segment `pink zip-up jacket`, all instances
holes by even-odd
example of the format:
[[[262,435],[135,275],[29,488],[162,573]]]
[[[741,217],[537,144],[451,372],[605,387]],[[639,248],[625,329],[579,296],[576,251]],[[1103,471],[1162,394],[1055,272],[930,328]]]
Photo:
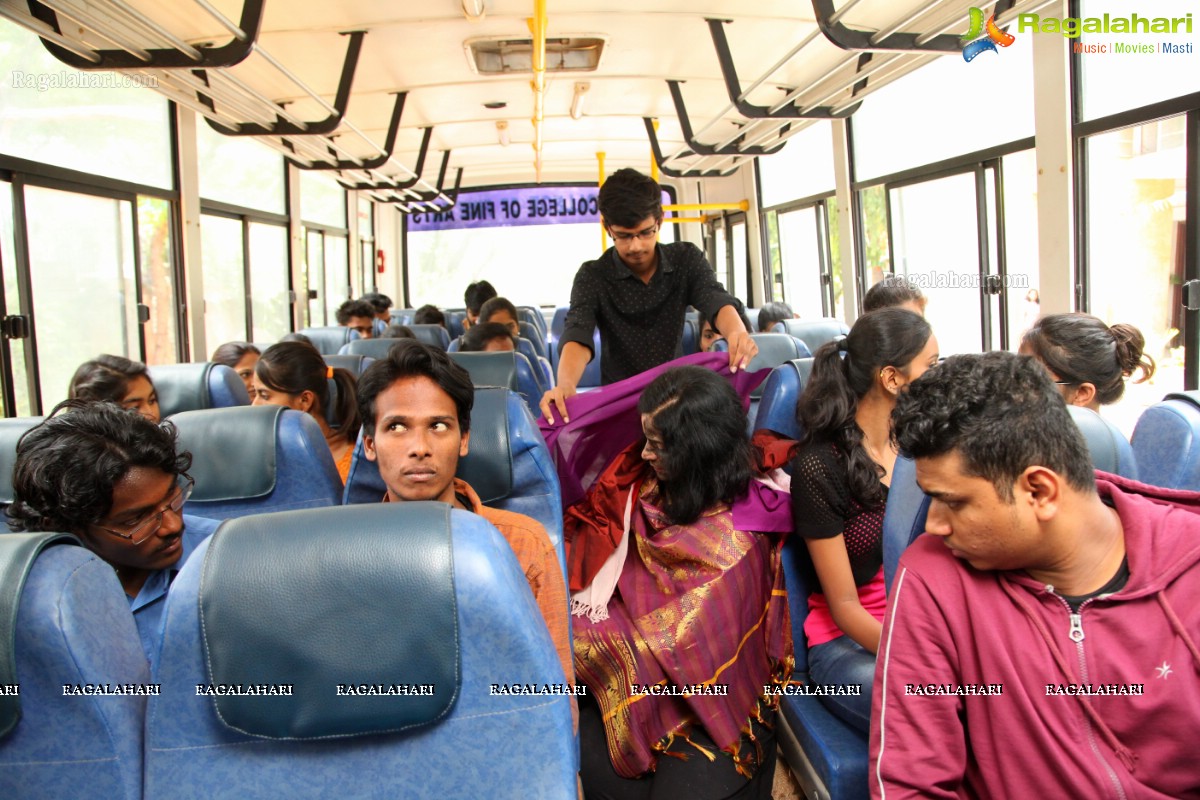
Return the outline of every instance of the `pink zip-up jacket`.
[[[978,571],[953,557],[937,536],[923,535],[904,553],[892,588],[879,651],[874,689],[869,782],[873,798],[1077,798],[1098,799],[1200,798],[1200,494],[1159,489],[1098,472],[1098,492],[1115,506],[1123,525],[1130,576],[1126,585],[1114,594],[1086,600],[1077,616],[1059,594],[1019,572]]]

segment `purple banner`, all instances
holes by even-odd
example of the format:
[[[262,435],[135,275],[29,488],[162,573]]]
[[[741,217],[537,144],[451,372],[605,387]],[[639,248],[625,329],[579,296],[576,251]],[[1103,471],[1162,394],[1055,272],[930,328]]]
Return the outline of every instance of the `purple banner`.
[[[597,188],[593,186],[566,187],[558,186],[502,189],[476,192],[459,192],[457,205],[441,213],[425,212],[410,214],[407,219],[409,232],[513,226],[582,223],[598,223]]]

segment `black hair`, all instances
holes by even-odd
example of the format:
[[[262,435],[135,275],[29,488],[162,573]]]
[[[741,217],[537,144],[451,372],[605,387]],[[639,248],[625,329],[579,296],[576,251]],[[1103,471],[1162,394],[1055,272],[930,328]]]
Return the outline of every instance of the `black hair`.
[[[939,456],[957,450],[967,474],[990,480],[999,496],[1011,504],[1015,480],[1031,465],[1042,465],[1061,475],[1077,490],[1095,492],[1095,479],[1090,455],[1082,433],[1069,414],[1061,395],[1043,367],[1032,358],[998,350],[978,355],[954,355],[914,381],[900,395],[892,414],[893,435],[902,451],[916,459]]]
[[[1042,317],[1023,336],[1022,347],[1026,349],[1062,380],[1074,386],[1088,381],[1096,387],[1096,400],[1103,406],[1120,400],[1124,390],[1124,380],[1139,370],[1142,376],[1135,382],[1141,383],[1154,375],[1156,365],[1153,358],[1144,353],[1145,341],[1140,331],[1132,325],[1122,324],[1107,325],[1097,317],[1081,313],[1066,313]]]
[[[67,400],[57,405],[45,421],[26,432],[18,441],[13,472],[14,501],[7,511],[9,528],[14,531],[60,531],[76,533],[104,518],[112,508],[113,488],[135,467],[155,469],[176,477],[191,466],[191,454],[176,451],[176,430],[169,420],[158,425],[135,412],[110,403]]]
[[[473,326],[465,332],[461,338],[460,348],[461,352],[479,352],[484,351],[488,343],[497,339],[507,339],[512,341],[514,350],[517,350],[517,340],[506,325],[496,322],[487,322]]]
[[[480,308],[478,315],[478,321],[482,323],[488,321],[492,315],[498,311],[507,311],[515,321],[520,322],[520,317],[515,306],[506,298],[497,296],[486,301]]]
[[[358,405],[365,435],[373,436],[376,424],[376,398],[399,380],[420,376],[427,377],[440,387],[455,403],[460,430],[464,434],[469,433],[474,397],[474,388],[467,370],[450,359],[445,351],[414,339],[402,339],[390,347],[387,355],[371,364],[362,374],[359,381]]]
[[[443,312],[435,306],[431,304],[426,304],[415,311],[412,321],[413,324],[435,324],[445,327],[446,323],[445,316]]]
[[[760,332],[770,332],[772,328],[775,324],[784,320],[794,318],[794,311],[787,303],[781,302],[774,302],[763,305],[759,312],[758,323]]]
[[[68,398],[89,401],[107,401],[119,404],[123,401],[130,383],[134,378],[143,377],[153,386],[153,381],[145,364],[120,356],[103,354],[80,365],[72,377],[68,389]]]
[[[855,418],[859,400],[868,393],[882,369],[890,365],[902,371],[923,350],[932,334],[931,327],[923,317],[907,309],[886,308],[861,316],[844,339],[829,342],[819,347],[814,357],[811,376],[797,405],[797,418],[803,431],[801,442],[828,441],[835,445],[847,465],[847,478],[852,496],[865,507],[872,508],[881,504],[884,498],[880,483],[885,470],[871,458],[863,444],[863,433]]]
[[[289,342],[297,342],[305,344],[315,349],[311,339],[307,336],[301,333],[293,332],[285,335],[280,339],[280,343]]]
[[[660,185],[656,181],[632,168],[624,168],[615,172],[605,180],[598,193],[598,207],[604,223],[609,226],[614,225],[625,228],[633,228],[650,216],[660,222],[663,216]]]
[[[374,306],[368,302],[360,300],[347,300],[338,307],[335,314],[338,325],[347,325],[353,317],[374,319],[376,315]]]
[[[312,415],[323,418],[329,403],[329,390],[327,379],[331,374],[337,388],[337,402],[333,416],[338,421],[337,430],[351,445],[355,444],[361,423],[356,400],[356,381],[352,373],[345,369],[329,367],[315,347],[298,342],[280,342],[268,348],[261,356],[255,367],[256,378],[264,385],[274,391],[295,395],[307,390],[312,392],[315,398]]]
[[[490,282],[484,280],[469,284],[464,293],[464,303],[467,309],[474,315],[478,315],[483,304],[488,300],[497,296],[497,292]]]
[[[747,418],[740,399],[728,381],[710,370],[694,366],[671,368],[661,374],[643,391],[638,403],[638,413],[650,415],[663,443],[660,457],[664,475],[661,481],[663,511],[671,524],[690,524],[719,502],[731,503],[746,492],[752,473],[751,449],[746,431]]]
[[[387,313],[394,304],[390,297],[381,293],[373,292],[364,295],[357,300],[370,304],[377,314]]]
[[[256,355],[261,355],[261,351],[253,344],[246,342],[227,342],[218,347],[211,356],[210,361],[230,367],[235,368],[237,363],[248,353],[252,353]]]
[[[416,338],[415,333],[407,325],[392,324],[385,329],[381,338]]]
[[[720,331],[715,323],[715,318],[711,318],[702,310],[698,310],[698,319],[697,336],[701,335],[703,331],[704,325],[707,322],[709,326],[723,338],[726,334]],[[738,301],[733,304],[747,332],[753,333],[753,329],[740,301]]]
[[[864,314],[884,308],[899,306],[906,303],[916,302],[923,310],[927,303],[927,299],[916,284],[904,276],[887,275],[868,290],[863,300]]]

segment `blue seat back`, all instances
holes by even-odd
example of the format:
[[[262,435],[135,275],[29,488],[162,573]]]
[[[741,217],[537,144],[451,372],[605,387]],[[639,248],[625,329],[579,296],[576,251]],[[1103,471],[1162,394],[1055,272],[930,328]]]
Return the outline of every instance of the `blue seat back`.
[[[485,505],[525,514],[543,525],[564,564],[561,492],[557,475],[544,440],[526,404],[520,396],[504,388],[476,388],[471,421],[469,454],[459,461],[457,474],[474,488]],[[343,498],[346,505],[380,502],[386,493],[386,488],[376,463],[365,458],[361,436],[354,455]]]
[[[518,339],[518,350],[514,352],[517,384],[515,388],[528,405],[535,419],[541,417],[539,404],[542,394],[547,390],[546,374],[539,359],[534,355],[526,340]],[[453,357],[460,353],[461,338],[452,341],[447,352]]]
[[[500,386],[514,391],[518,390],[517,373],[517,354],[508,352],[452,352],[448,354],[453,361],[466,369],[470,375],[472,383],[475,387],[488,386]]]
[[[520,338],[524,339],[529,341],[536,356],[541,357],[547,357],[547,351],[543,336],[540,329],[536,325],[522,320],[519,324],[520,330]]]
[[[416,310],[409,308],[403,309],[392,309],[390,313],[391,324],[398,325],[409,325],[412,323]]]
[[[690,355],[699,352],[701,344],[697,321],[685,318],[683,325],[681,344],[681,355]]]
[[[540,309],[532,306],[517,306],[518,315],[519,321],[530,322],[538,328],[544,343],[548,341],[548,329],[545,318]]]
[[[149,371],[158,396],[161,416],[165,418],[178,412],[249,405],[250,401],[244,382],[233,369],[227,366],[210,362],[151,366]]]
[[[445,309],[444,314],[449,337],[454,338],[462,336],[465,331],[464,324],[466,313],[466,309]]]
[[[357,795],[403,798],[452,797],[574,797],[578,765],[568,697],[492,695],[489,688],[509,675],[534,684],[562,684],[566,678],[517,560],[503,537],[483,518],[434,502],[289,512],[227,522],[179,573],[169,597],[158,680],[163,690],[149,705],[146,738],[146,796],[167,799],[272,796],[304,799]],[[196,687],[246,675],[246,683],[294,684],[291,697],[220,698],[197,696]],[[337,697],[337,686],[431,686],[432,696]],[[223,603],[222,567],[250,562],[242,595]],[[320,559],[322,569],[296,569]],[[232,613],[253,602],[250,614]],[[280,631],[304,631],[304,635],[276,635]]]
[[[349,356],[366,357],[372,360],[385,359],[392,346],[403,339],[388,338],[368,339],[370,340],[357,339],[348,343],[341,348],[339,355],[344,357]],[[439,326],[420,326],[424,327],[441,327]]]
[[[442,325],[418,324],[414,324],[409,326],[418,340],[426,344],[446,350],[450,344],[451,334]],[[382,340],[394,343],[395,340]]]
[[[593,357],[586,367],[576,388],[589,388],[601,386],[601,372],[600,368],[602,349],[602,343],[598,328],[593,330]]]
[[[323,355],[329,355],[338,354],[342,346],[355,339],[359,338],[357,331],[345,326],[322,326],[301,329],[298,333],[302,334],[309,338],[315,348]]]
[[[324,362],[330,367],[344,369],[350,372],[357,379],[368,366],[376,359],[370,356],[354,354],[323,355]],[[363,342],[382,341],[397,341],[395,340],[373,340],[354,340]]]
[[[803,341],[813,355],[822,344],[841,338],[849,333],[849,328],[842,320],[831,318],[823,318],[815,320],[789,319],[780,322],[773,326],[772,331],[786,333]]]
[[[1132,449],[1137,461],[1140,480],[1148,484],[1170,488],[1200,491],[1200,392],[1169,393],[1163,401],[1144,410],[1136,425],[1132,437]]]
[[[788,335],[779,333],[752,333],[751,337],[758,347],[758,351],[747,367],[747,372],[754,372],[763,369],[773,369],[792,360],[811,357],[811,353],[802,341]],[[760,400],[766,388],[764,382],[751,392],[751,400]],[[714,344],[714,350],[728,353],[728,341],[720,340]]]
[[[0,795],[8,800],[99,797],[138,800],[142,797],[143,739],[146,705],[145,695],[98,697],[65,695],[63,687],[90,684],[149,684],[149,669],[125,594],[112,567],[81,546],[53,543],[66,537],[56,534],[7,534],[0,538],[0,591],[17,603],[15,614],[0,600],[0,628],[0,663],[14,666],[16,678],[4,677],[1,681],[19,684],[19,697],[8,697],[7,720],[0,720]],[[5,732],[13,721],[19,701],[19,719]]]
[[[0,508],[6,507],[14,501],[13,478],[17,445],[21,437],[30,429],[41,423],[45,417],[33,417],[0,418]]]
[[[188,513],[213,519],[223,519],[273,511],[324,507],[340,504],[342,485],[332,455],[319,426],[309,414],[277,406],[250,406],[240,408],[185,412],[170,419],[178,427],[180,449],[192,452],[193,462],[190,473],[196,479],[196,488],[185,509]]]
[[[775,368],[764,383],[761,400],[754,423],[754,428],[771,430],[797,441],[803,433],[797,418],[797,406],[810,377],[813,359],[808,357],[790,360]]]
[[[752,332],[759,331],[759,308],[748,308],[745,309],[746,317],[752,327]]]
[[[1089,408],[1071,405],[1067,405],[1067,409],[1083,434],[1095,469],[1119,475],[1138,481],[1138,468],[1131,445],[1117,427]]]

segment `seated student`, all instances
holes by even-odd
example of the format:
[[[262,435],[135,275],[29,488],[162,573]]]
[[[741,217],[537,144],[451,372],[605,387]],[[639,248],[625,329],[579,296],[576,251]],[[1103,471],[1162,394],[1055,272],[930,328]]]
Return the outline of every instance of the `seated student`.
[[[871,740],[873,798],[952,797],[1195,798],[1200,790],[1194,735],[1200,726],[1200,496],[1094,474],[1086,445],[1047,373],[1031,359],[1004,352],[954,356],[913,383],[899,400],[892,419],[900,448],[915,457],[917,481],[932,498],[924,534],[901,556],[882,638]]]
[[[384,502],[436,500],[476,513],[491,522],[511,545],[548,628],[568,681],[573,682],[566,591],[556,551],[542,525],[528,516],[483,506],[477,494],[466,482],[455,477],[459,458],[468,454],[474,391],[469,374],[443,351],[414,340],[401,340],[360,376],[358,400],[363,426],[364,455],[376,463],[388,490]]]
[[[347,300],[339,306],[336,312],[336,318],[338,325],[351,328],[357,332],[362,339],[369,339],[374,337],[375,310],[371,304],[360,300]]]
[[[513,351],[517,349],[516,338],[504,324],[497,322],[485,322],[471,327],[461,338],[460,351],[465,352],[484,352]]]
[[[405,338],[417,338],[412,329],[404,325],[393,324],[388,326],[383,332],[380,338],[390,338],[394,339]]]
[[[699,352],[710,352],[717,341],[726,339],[714,326],[712,321],[703,311],[699,311]],[[748,332],[751,328],[748,318],[739,307],[738,314]]]
[[[754,482],[754,460],[741,401],[728,380],[701,366],[667,368],[644,389],[636,405],[645,438],[621,452],[567,516],[576,673],[596,702],[583,701],[580,714],[581,776],[586,797],[770,798],[776,758],[773,704],[764,688],[788,680],[792,649],[777,534],[791,528],[781,491],[770,488],[772,516]],[[684,687],[709,688],[684,697]]]
[[[774,325],[786,319],[794,319],[799,317],[786,302],[773,302],[765,304],[760,310],[758,319],[760,332],[771,332]]]
[[[9,527],[14,531],[60,531],[75,534],[88,549],[112,566],[128,599],[147,659],[156,663],[167,593],[174,577],[198,544],[216,529],[216,522],[180,513],[192,490],[192,479],[186,475],[192,456],[176,451],[175,429],[169,421],[160,425],[111,403],[69,400],[58,405],[44,422],[29,430],[18,443],[13,471],[14,501],[7,511]]]
[[[925,319],[904,309],[888,308],[859,317],[846,338],[823,345],[816,353],[809,383],[799,401],[797,415],[805,434],[792,464],[792,504],[795,533],[805,539],[817,580],[805,624],[810,672],[814,683],[822,685],[862,685],[861,695],[821,695],[820,700],[834,713],[863,732],[869,731],[872,681],[886,601],[882,564],[882,530],[887,494],[897,453],[889,429],[891,411],[905,386],[938,362],[938,343]]]
[[[240,378],[244,381],[248,394],[253,392],[252,382],[255,366],[261,354],[257,347],[247,342],[228,342],[218,347],[213,353],[210,359],[213,362],[225,365],[235,370]]]
[[[431,324],[440,325],[446,328],[446,322],[444,313],[434,305],[430,304],[426,304],[417,309],[412,320],[413,324]]]
[[[868,290],[863,300],[863,308],[865,313],[888,307],[901,307],[923,316],[927,305],[928,301],[916,284],[903,276],[887,275]]]
[[[255,368],[254,389],[251,396],[253,405],[278,405],[309,413],[321,428],[343,481],[347,478],[360,426],[356,396],[356,382],[353,374],[344,369],[329,367],[314,347],[297,342],[281,342],[270,347],[263,353]],[[334,415],[339,424],[332,428],[324,415],[330,401],[328,379],[333,379],[337,388],[337,404]]]
[[[1081,313],[1066,313],[1043,317],[1023,336],[1019,352],[1023,355],[1031,355],[1046,367],[1068,404],[1087,407],[1098,412],[1101,405],[1107,405],[1118,401],[1125,390],[1124,380],[1138,370],[1142,373],[1137,383],[1149,380],[1155,372],[1155,360],[1144,353],[1145,341],[1140,331],[1132,325],[1120,324],[1109,326],[1097,317]]]
[[[156,424],[161,419],[158,398],[147,367],[143,364],[124,357],[104,354],[79,366],[71,379],[68,389],[68,399],[88,401],[107,401],[136,411]]]
[[[469,330],[478,320],[482,306],[487,301],[499,295],[494,287],[487,280],[470,283],[464,293],[464,304],[466,308],[466,313],[463,323],[464,331]]]
[[[514,337],[520,336],[519,317],[515,306],[508,299],[501,297],[492,297],[481,306],[477,321],[478,324],[494,322],[504,325]]]
[[[366,293],[359,298],[359,302],[365,302],[371,305],[375,312],[374,330],[376,335],[381,335],[390,323],[390,310],[394,304],[390,297],[379,292]]]

